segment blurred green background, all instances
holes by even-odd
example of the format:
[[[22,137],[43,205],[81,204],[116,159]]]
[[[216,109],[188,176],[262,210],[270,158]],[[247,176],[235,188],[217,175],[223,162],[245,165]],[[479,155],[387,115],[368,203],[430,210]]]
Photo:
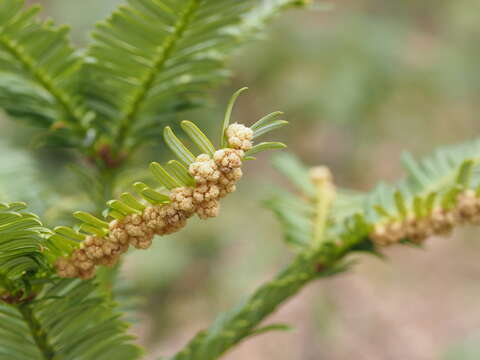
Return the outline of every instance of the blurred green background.
[[[403,174],[398,160],[404,149],[420,156],[438,145],[460,142],[475,137],[480,128],[476,114],[480,111],[480,46],[479,2],[472,0],[436,0],[414,1],[347,0],[333,3],[329,11],[292,11],[274,22],[261,40],[244,47],[233,61],[234,80],[212,93],[209,108],[185,115],[213,131],[232,91],[247,85],[251,91],[240,97],[233,120],[249,124],[267,112],[282,110],[292,126],[275,135],[308,164],[326,164],[332,168],[338,185],[361,190],[369,190],[379,179],[394,180]],[[293,332],[264,335],[246,342],[227,355],[224,359],[377,360],[479,359],[480,311],[480,272],[478,234],[474,229],[464,229],[450,239],[431,239],[425,250],[398,248],[388,251],[388,262],[363,256],[353,272],[315,284],[284,306],[271,320],[292,323]],[[274,274],[290,257],[275,219],[261,204],[273,183],[281,186],[285,182],[271,168],[268,156],[261,156],[258,161],[249,163],[239,191],[224,201],[221,217],[206,222],[194,221],[181,233],[157,240],[148,252],[130,252],[122,269],[122,284],[128,284],[140,301],[134,304],[136,323],[133,329],[152,356],[174,353],[198,330],[208,325],[219,311],[229,308]],[[3,134],[0,143],[0,195],[3,200],[25,200],[51,224],[69,223],[71,209],[88,209],[91,205],[84,189],[75,179],[74,172],[68,167],[70,154],[36,147],[37,130],[11,122],[3,116],[0,124]],[[88,41],[88,34],[94,24],[121,2],[117,0],[45,0],[29,2],[43,4],[46,13],[58,22],[71,24],[74,41],[82,48]],[[151,159],[163,159],[167,155],[160,138],[157,146],[146,149],[135,161],[135,168],[123,175],[124,184],[140,176]]]

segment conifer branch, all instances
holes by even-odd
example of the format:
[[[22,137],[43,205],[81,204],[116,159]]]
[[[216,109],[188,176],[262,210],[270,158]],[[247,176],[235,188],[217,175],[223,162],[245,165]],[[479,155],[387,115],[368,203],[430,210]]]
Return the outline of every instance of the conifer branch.
[[[427,164],[432,172],[432,156],[419,163],[409,162],[410,175],[397,186],[405,191],[405,184],[409,184],[409,198],[400,197],[397,188],[384,188],[380,197],[378,188],[362,197],[365,207],[358,207],[356,196],[341,195],[328,217],[330,221],[325,228],[325,240],[312,249],[309,240],[291,263],[272,280],[259,287],[247,300],[232,310],[220,316],[209,329],[200,332],[171,360],[215,360],[242,340],[257,333],[258,326],[283,303],[315,279],[343,272],[351,266],[347,256],[359,251],[377,254],[386,245],[397,243],[417,243],[425,241],[427,237],[448,233],[457,225],[480,223],[480,178],[473,170],[480,151],[480,140],[436,151],[435,161],[443,164],[442,170],[438,170],[436,178],[427,177]],[[298,216],[309,217],[311,230],[317,227],[318,211],[323,212],[323,207],[315,207],[319,202],[329,200],[316,197],[324,192],[315,193],[315,181],[318,185],[318,168],[309,173],[302,165],[286,157],[280,167],[302,191],[301,200],[311,204],[313,211],[307,211],[297,203],[290,202],[289,210],[284,208],[285,203],[278,200],[268,202],[269,207],[275,210],[286,230],[298,223]],[[349,204],[352,208],[347,215],[343,216],[340,203]],[[388,195],[396,205],[397,216],[388,206]],[[303,229],[309,233],[310,238],[314,238],[316,232]],[[322,181],[326,178],[324,169],[322,169]],[[376,216],[368,215],[376,211],[380,213]]]
[[[0,45],[14,57],[19,61],[27,73],[28,73],[56,100],[67,116],[67,119],[71,119],[75,120],[68,124],[77,130],[81,130],[84,134],[85,129],[82,129],[79,124],[81,123],[81,118],[71,100],[64,92],[64,91],[57,88],[51,78],[36,65],[33,59],[29,57],[26,53],[16,46],[15,46],[13,41],[9,39],[6,35],[0,35]]]
[[[182,37],[185,31],[193,18],[201,0],[191,0],[186,4],[185,8],[180,10],[181,14],[172,32],[164,41],[162,46],[147,72],[143,77],[142,81],[137,88],[129,108],[126,112],[124,118],[120,121],[120,125],[116,136],[114,142],[118,148],[118,151],[121,151],[129,131],[132,126],[143,101],[147,97],[153,86],[156,78],[163,69],[171,53],[174,49],[177,43]]]
[[[44,330],[39,322],[36,318],[30,305],[28,301],[26,302],[22,302],[16,306],[18,310],[27,324],[30,331],[30,333],[43,357],[44,360],[54,360],[56,355],[55,351],[49,342],[47,334]]]
[[[38,120],[39,117],[49,118],[49,126],[66,127],[74,131],[77,137],[83,137],[87,131],[87,112],[78,93],[78,76],[82,61],[70,45],[68,38],[68,30],[67,26],[55,27],[52,21],[40,21],[36,17],[40,7],[36,6],[24,9],[24,0],[13,0],[0,3],[0,71],[2,75],[0,83],[14,76],[24,81],[32,87],[28,95],[35,97],[35,101],[43,101],[42,105],[35,109],[35,113],[26,115]],[[51,98],[45,101],[45,95],[40,93],[34,84],[43,90]],[[50,107],[54,108],[56,114],[52,116]],[[6,104],[7,111],[12,105]],[[5,87],[12,83],[6,82]],[[23,91],[20,87],[16,91]],[[11,113],[16,116],[16,111]]]
[[[108,208],[104,220],[80,211],[73,214],[81,223],[79,227],[80,231],[65,227],[57,227],[49,238],[52,244],[65,242],[72,245],[56,259],[55,264],[59,276],[68,278],[77,277],[85,279],[94,277],[96,266],[102,265],[113,267],[119,260],[121,255],[132,246],[138,249],[145,249],[149,248],[155,235],[167,235],[180,230],[186,225],[188,219],[195,215],[202,219],[206,219],[218,216],[221,199],[236,190],[236,184],[243,175],[241,167],[246,154],[253,149],[254,130],[241,124],[236,123],[230,124],[232,108],[239,93],[235,93],[230,101],[221,129],[221,138],[225,137],[224,148],[215,149],[211,140],[197,127],[192,123],[184,121],[182,126],[195,145],[204,153],[195,156],[179,139],[169,126],[164,129],[164,141],[178,159],[170,161],[165,165],[154,162],[150,164],[150,172],[161,187],[153,188],[140,181],[134,184],[137,196],[129,193],[123,193],[118,200],[107,201]],[[280,143],[265,143],[257,152],[278,148]],[[270,122],[275,121],[273,115],[263,126],[268,126]],[[269,132],[279,127],[270,127]]]
[[[300,254],[282,271],[272,280],[260,287],[243,303],[233,310],[220,316],[208,330],[199,332],[182,350],[172,357],[172,360],[212,360],[218,358],[238,343],[254,334],[260,324],[281,305],[297,293],[307,284],[321,277],[330,275],[342,269],[334,269],[338,261],[348,250],[348,246],[333,248],[330,244],[323,244],[319,250],[314,251],[310,250]]]

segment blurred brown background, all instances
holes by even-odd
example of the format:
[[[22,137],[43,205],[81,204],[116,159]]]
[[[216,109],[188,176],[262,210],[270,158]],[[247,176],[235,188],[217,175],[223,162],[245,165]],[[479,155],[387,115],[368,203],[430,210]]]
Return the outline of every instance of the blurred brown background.
[[[340,186],[368,191],[379,179],[394,180],[403,174],[398,159],[405,148],[417,155],[425,154],[438,145],[459,142],[475,137],[479,130],[480,92],[479,2],[472,0],[435,0],[416,1],[344,0],[331,3],[331,10],[318,12],[293,11],[274,22],[263,39],[244,48],[233,61],[234,79],[213,94],[210,108],[188,115],[189,119],[208,127],[220,118],[229,94],[246,84],[251,90],[239,100],[234,116],[235,120],[250,123],[269,111],[282,110],[292,125],[278,135],[305,163],[330,165]],[[224,357],[229,360],[286,359],[313,360],[407,360],[471,360],[480,358],[480,246],[476,229],[464,229],[449,239],[432,239],[423,251],[400,246],[388,252],[388,262],[362,256],[353,272],[312,285],[280,310],[271,321],[289,322],[294,328],[292,332],[268,334],[249,340]],[[140,300],[131,306],[139,310],[132,315],[137,321],[134,330],[152,356],[172,354],[200,329],[208,325],[219,312],[229,308],[274,274],[290,257],[275,219],[261,204],[271,184],[284,182],[271,168],[268,156],[261,156],[260,160],[249,165],[239,191],[224,202],[221,217],[207,222],[195,221],[181,234],[158,240],[148,252],[133,252],[128,255],[122,276]],[[51,223],[66,221],[65,213],[71,209],[88,208],[86,197],[70,180],[72,175],[64,167],[67,160],[50,150],[33,149],[32,140],[35,130],[2,119],[0,195],[7,200],[26,200]],[[45,0],[30,2],[44,5],[46,13],[58,22],[71,24],[75,42],[81,47],[85,45],[94,22],[105,17],[121,0]],[[146,150],[137,158],[138,168],[144,168],[150,159],[164,156],[164,148],[160,145]],[[12,181],[18,171],[25,175]],[[53,180],[48,174],[58,174]]]

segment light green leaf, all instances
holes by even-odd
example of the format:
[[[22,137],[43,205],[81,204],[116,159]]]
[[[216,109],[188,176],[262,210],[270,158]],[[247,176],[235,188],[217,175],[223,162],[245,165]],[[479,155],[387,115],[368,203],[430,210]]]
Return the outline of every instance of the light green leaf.
[[[107,202],[107,205],[114,210],[115,210],[125,215],[134,214],[141,214],[141,212],[135,208],[131,207],[124,203],[118,200],[111,200]]]
[[[127,192],[125,192],[120,195],[120,199],[126,204],[131,207],[140,211],[142,211],[145,209],[145,205],[144,205],[140,202],[131,194]]]
[[[173,189],[181,186],[182,184],[180,183],[165,170],[160,164],[156,162],[152,162],[149,167],[149,168],[151,172],[159,183],[164,186],[168,189]]]
[[[276,120],[262,126],[256,129],[253,136],[254,139],[259,137],[267,133],[283,127],[289,124],[288,121],[282,120]]]
[[[264,126],[269,124],[270,122],[274,121],[275,118],[280,115],[283,115],[284,113],[280,111],[275,111],[277,112],[273,112],[263,117],[251,126],[250,127],[254,132],[260,128]]]
[[[182,129],[185,131],[190,138],[203,153],[213,156],[215,149],[213,145],[206,135],[193,123],[189,121],[182,121],[181,124]]]
[[[89,225],[93,226],[99,229],[107,228],[107,230],[109,225],[106,221],[101,220],[90,214],[82,211],[78,211],[73,213],[73,216]]]
[[[250,150],[245,153],[246,156],[250,156],[258,153],[264,151],[272,149],[283,149],[287,147],[285,144],[278,142],[263,142],[254,146]]]
[[[190,164],[195,161],[195,157],[183,144],[175,135],[170,127],[166,126],[164,130],[164,139],[167,145],[179,160],[183,163],[188,166]]]
[[[168,165],[170,170],[174,176],[184,184],[188,186],[192,186],[196,183],[194,179],[190,174],[185,166],[184,166],[179,162],[175,160],[171,160],[166,164]]]
[[[59,226],[54,229],[55,233],[57,233],[66,237],[77,241],[81,241],[85,240],[85,236],[83,234],[79,233],[68,227],[64,226]]]
[[[220,140],[221,148],[226,148],[227,146],[226,131],[230,123],[233,108],[238,97],[241,93],[249,89],[247,88],[249,87],[243,87],[235,92],[230,99],[228,104],[227,107],[224,118],[221,131],[221,138]]]
[[[141,182],[135,182],[134,186],[137,192],[146,200],[152,204],[156,205],[157,204],[162,204],[170,202],[170,200],[169,196],[161,193],[151,188],[145,184]]]
[[[68,37],[68,28],[64,26],[56,27],[51,20],[41,21],[36,17],[40,7],[36,6],[24,9],[24,0],[19,0],[0,1],[0,71],[7,76],[0,76],[0,93],[5,93],[12,100],[14,95],[18,101],[23,104],[29,99],[31,100],[30,114],[26,113],[27,108],[22,109],[14,104],[0,101],[0,105],[5,106],[8,113],[15,117],[25,117],[42,127],[50,127],[56,122],[61,122],[72,130],[69,136],[83,136],[86,131],[86,122],[89,116],[79,95],[80,68],[82,64],[82,60],[71,46]],[[7,89],[9,85],[14,85],[13,91],[9,95]]]
[[[84,231],[93,235],[98,235],[96,236],[102,237],[106,236],[108,233],[108,229],[103,228],[99,228],[85,223],[81,223],[79,227],[82,231]]]

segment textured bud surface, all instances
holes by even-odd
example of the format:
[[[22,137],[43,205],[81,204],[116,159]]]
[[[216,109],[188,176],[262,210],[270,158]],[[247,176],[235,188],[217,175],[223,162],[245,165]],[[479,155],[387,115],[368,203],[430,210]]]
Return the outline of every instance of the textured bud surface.
[[[245,151],[250,150],[252,147],[253,131],[249,128],[241,124],[235,123],[229,126],[226,131],[227,140],[230,147],[234,149],[237,149]]]

